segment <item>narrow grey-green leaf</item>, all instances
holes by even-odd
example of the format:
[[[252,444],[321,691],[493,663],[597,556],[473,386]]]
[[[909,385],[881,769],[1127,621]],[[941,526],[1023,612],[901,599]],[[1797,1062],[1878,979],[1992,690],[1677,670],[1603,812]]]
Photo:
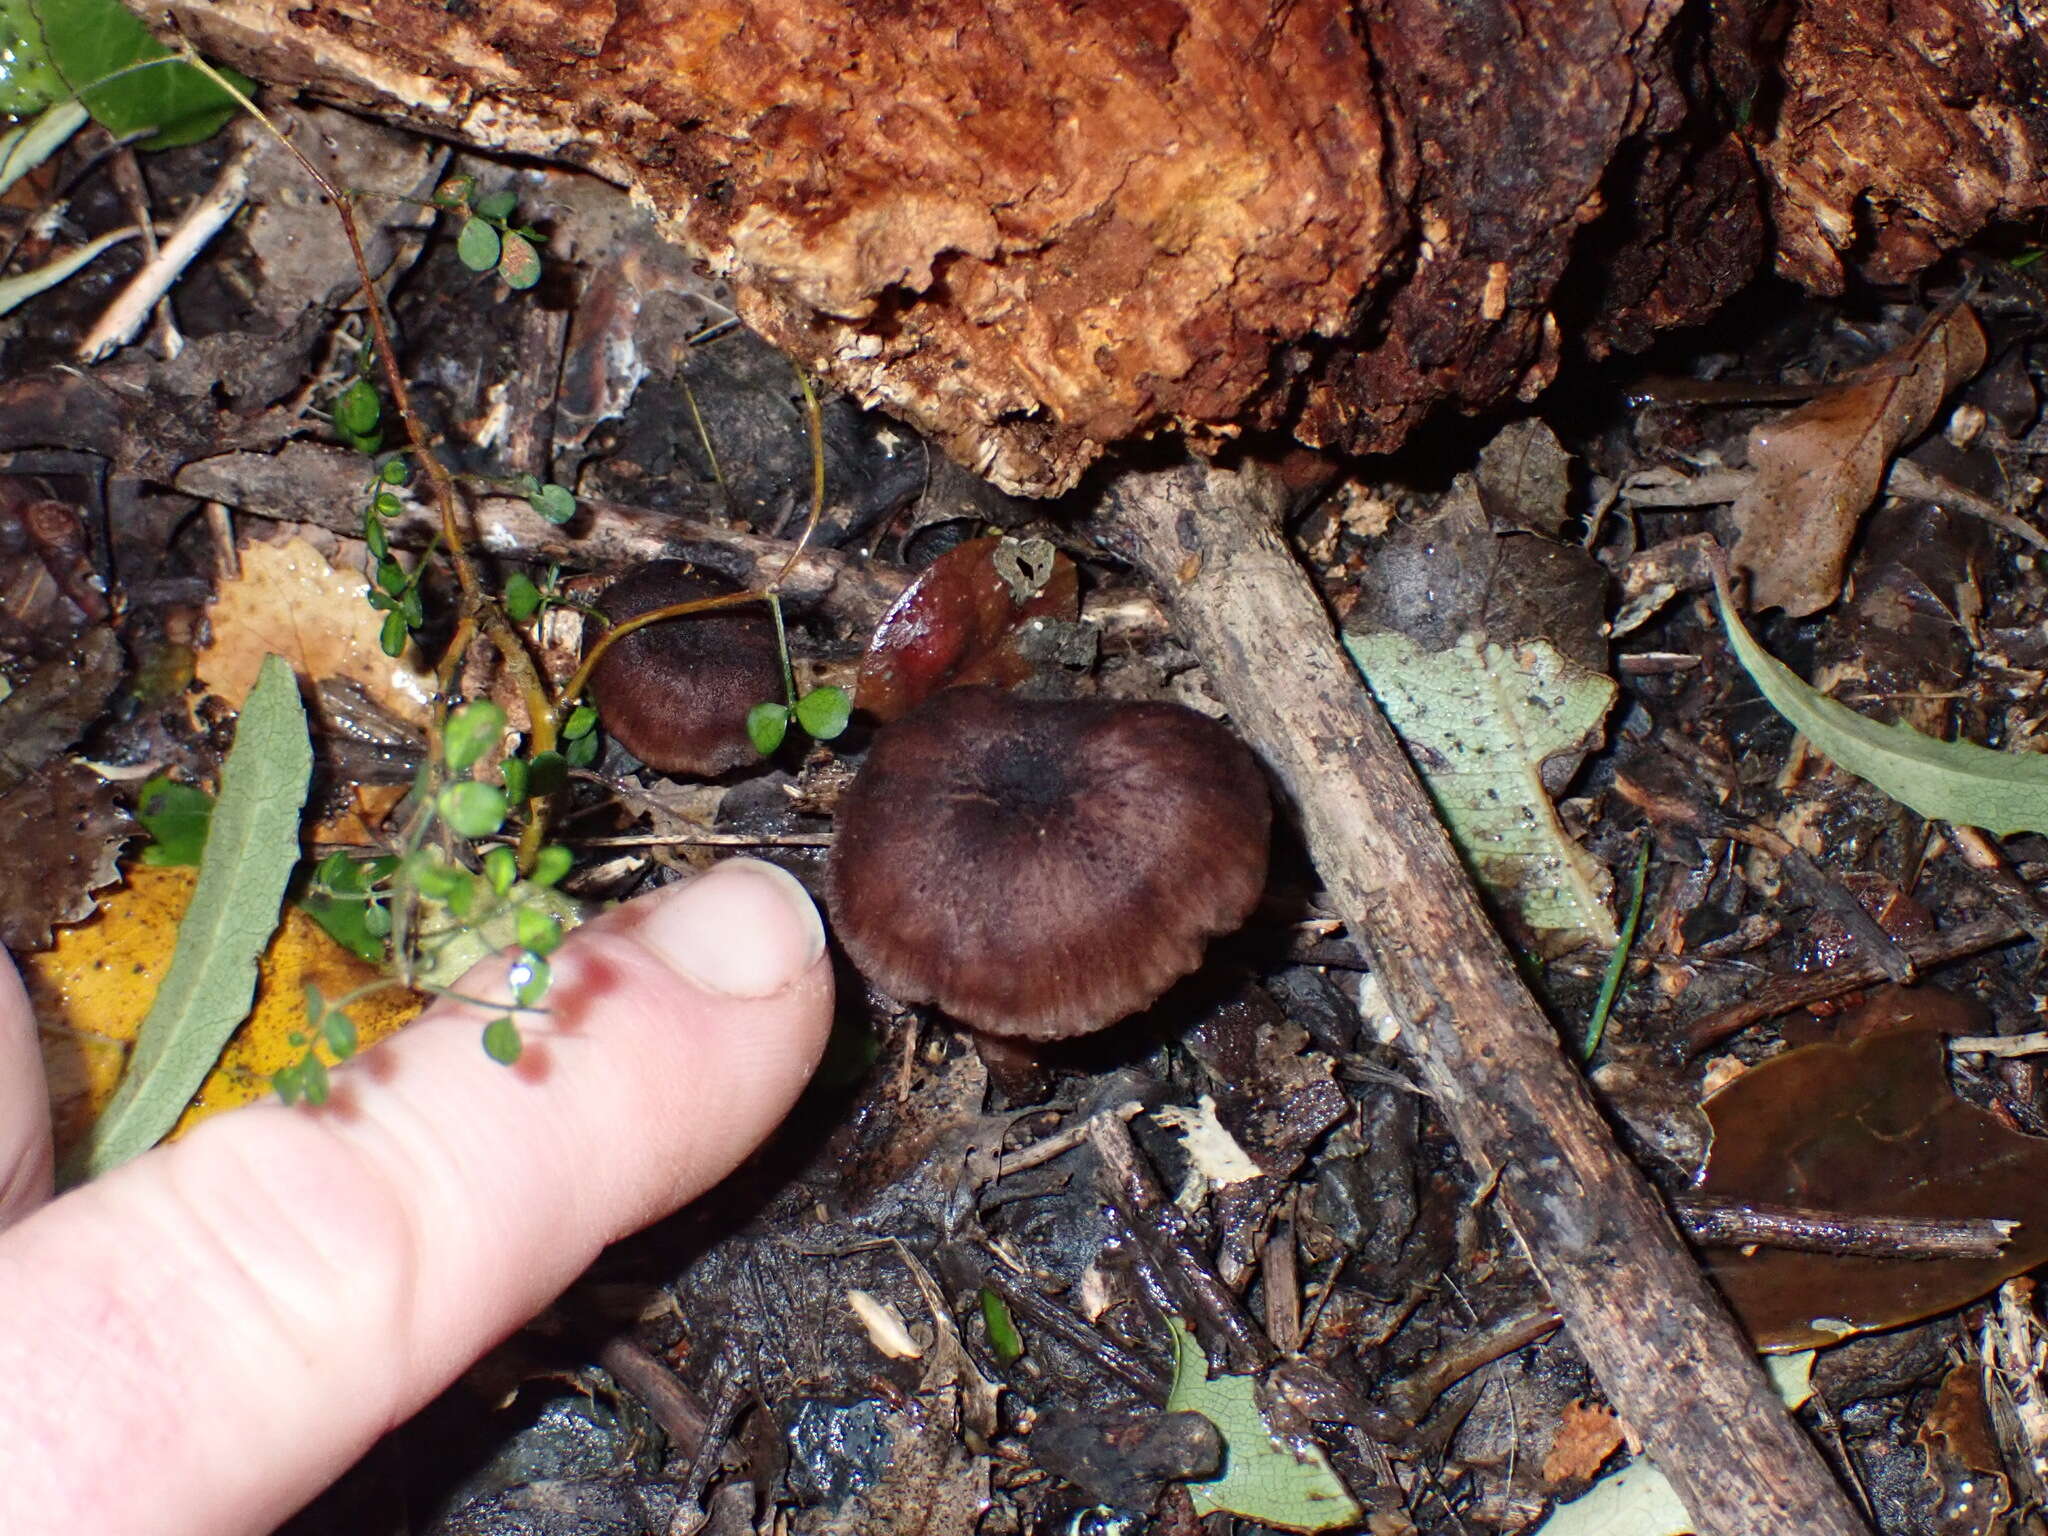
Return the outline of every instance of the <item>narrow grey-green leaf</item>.
[[[98,1175],[148,1149],[169,1132],[251,1007],[261,954],[277,926],[286,886],[299,854],[299,825],[313,762],[307,724],[296,678],[286,661],[267,656],[240,715],[232,748],[227,756],[191,903],[180,927],[170,967],[138,1032],[135,1048],[116,1092],[74,1159],[67,1181]]]
[[[2023,832],[2048,832],[2048,755],[1993,750],[1968,741],[1945,742],[1902,724],[1885,724],[1867,718],[1812,687],[1764,649],[1735,614],[1724,582],[1717,584],[1721,617],[1736,655],[1766,700],[1830,759],[1924,817],[1978,827],[2000,836]]]
[[[5,315],[37,295],[62,283],[107,250],[140,234],[139,228],[130,226],[109,233],[67,252],[42,266],[0,280],[0,315]]]
[[[22,177],[48,160],[90,119],[83,105],[75,101],[57,101],[29,120],[16,125],[0,136],[0,192],[4,192]]]

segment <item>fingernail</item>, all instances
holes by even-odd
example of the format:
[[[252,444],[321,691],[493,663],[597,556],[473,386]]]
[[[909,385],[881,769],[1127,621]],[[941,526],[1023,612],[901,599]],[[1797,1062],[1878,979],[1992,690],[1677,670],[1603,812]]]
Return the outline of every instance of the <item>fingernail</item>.
[[[737,858],[725,860],[692,882],[671,886],[649,899],[649,909],[636,927],[636,936],[682,975],[707,991],[740,998],[763,998],[778,994],[804,973],[825,950],[825,933],[818,911],[800,881],[776,866],[755,859]]]

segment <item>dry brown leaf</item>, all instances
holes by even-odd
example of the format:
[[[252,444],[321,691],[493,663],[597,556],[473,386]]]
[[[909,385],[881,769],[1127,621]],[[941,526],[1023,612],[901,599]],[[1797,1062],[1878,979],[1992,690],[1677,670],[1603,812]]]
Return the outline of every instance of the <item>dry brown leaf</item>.
[[[1609,1407],[1580,1400],[1567,1404],[1541,1470],[1545,1488],[1591,1479],[1610,1455],[1622,1444],[1626,1437],[1617,1415]]]
[[[354,680],[384,709],[415,724],[426,720],[433,684],[412,647],[397,661],[384,655],[378,640],[383,617],[367,604],[367,579],[358,571],[336,569],[310,542],[296,537],[282,544],[251,543],[241,551],[241,576],[223,583],[210,613],[212,640],[196,659],[196,675],[210,691],[239,707],[267,653],[283,656],[306,684],[337,677]]]
[[[1987,349],[1983,330],[1970,308],[1963,305],[1858,376],[1780,418],[1751,430],[1747,452],[1754,476],[1731,510],[1739,535],[1733,554],[1734,565],[1749,573],[1756,608],[1780,607],[1798,617],[1831,605],[1839,596],[1849,550],[1861,517],[1880,492],[1894,453],[1927,429],[1945,396],[1984,365]]]
[[[1948,1082],[1943,1034],[1924,1026],[1893,1029],[1850,1041],[1804,1046],[1771,1058],[1715,1093],[1703,1106],[1714,1130],[1702,1193],[1856,1215],[2003,1218],[2020,1224],[2004,1250],[1988,1260],[1853,1257],[1765,1248],[1710,1251],[1707,1268],[1758,1346],[1771,1351],[1820,1347],[1855,1333],[1897,1326],[1962,1306],[2048,1259],[2048,1142],[2010,1129],[1999,1117],[1960,1098]]]
[[[19,954],[45,949],[53,942],[53,924],[75,923],[93,914],[94,891],[117,881],[119,846],[135,829],[113,786],[80,762],[65,760],[48,764],[0,797],[0,942]]]

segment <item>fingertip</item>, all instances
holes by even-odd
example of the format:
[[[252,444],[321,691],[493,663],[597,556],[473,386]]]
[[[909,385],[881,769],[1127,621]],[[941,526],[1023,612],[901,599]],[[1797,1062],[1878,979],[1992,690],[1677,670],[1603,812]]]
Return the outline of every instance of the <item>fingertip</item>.
[[[620,911],[634,913],[630,926],[634,936],[688,983],[713,995],[750,1000],[768,999],[790,988],[819,961],[825,950],[825,932],[815,904],[801,883],[778,866],[752,858],[727,859],[692,881],[667,886]]]
[[[51,1142],[48,1097],[33,1011],[17,972],[0,951],[0,1230],[47,1201],[52,1191],[54,1164]]]

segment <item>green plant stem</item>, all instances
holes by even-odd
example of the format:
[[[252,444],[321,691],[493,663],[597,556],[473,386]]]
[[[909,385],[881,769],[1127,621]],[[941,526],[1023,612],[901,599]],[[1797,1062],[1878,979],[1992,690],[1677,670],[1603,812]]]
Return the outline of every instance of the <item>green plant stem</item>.
[[[1651,844],[1647,835],[1635,863],[1633,890],[1629,909],[1603,977],[1603,981],[1581,1050],[1581,1060],[1590,1060],[1598,1049],[1614,1004],[1618,997],[1643,906]]]
[[[562,700],[565,711],[581,698],[597,665],[611,646],[627,635],[650,624],[702,612],[766,600],[769,594],[750,590],[685,601],[651,610],[615,624],[592,647],[563,690]]]
[[[425,475],[439,519],[441,539],[455,574],[465,613],[494,645],[521,695],[537,737],[544,729],[552,740],[556,709],[528,650],[494,598],[485,591],[463,534],[461,494],[449,469],[431,449],[430,439],[415,409],[401,369],[383,305],[353,215],[354,192],[337,186],[250,97],[201,57],[182,37],[176,54],[204,74],[261,124],[286,150],[334,205],[358,276],[379,366],[415,459]],[[528,825],[540,827],[532,842],[536,852],[545,834],[546,804],[536,801],[529,806]],[[432,745],[437,749],[447,704],[446,691],[436,703]]]

